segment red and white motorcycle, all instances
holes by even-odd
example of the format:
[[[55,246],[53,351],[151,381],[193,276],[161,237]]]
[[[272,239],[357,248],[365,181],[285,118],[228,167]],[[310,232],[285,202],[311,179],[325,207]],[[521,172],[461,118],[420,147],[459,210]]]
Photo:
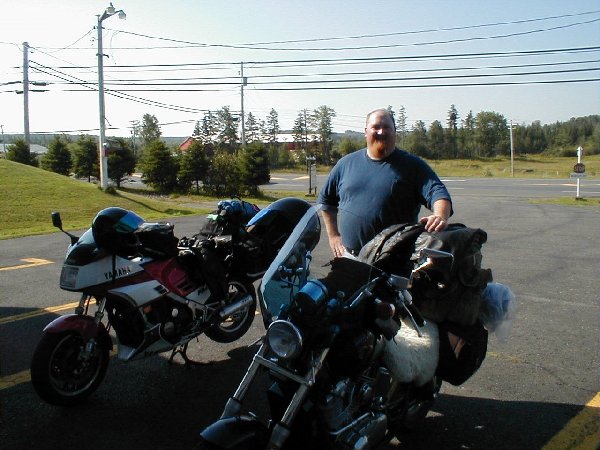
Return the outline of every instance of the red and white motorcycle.
[[[33,386],[42,399],[52,404],[66,406],[81,403],[97,389],[105,376],[113,343],[109,331],[113,328],[118,348],[117,357],[125,362],[164,352],[171,351],[170,361],[179,353],[186,363],[193,363],[186,354],[189,342],[202,333],[219,343],[233,342],[244,335],[253,322],[256,305],[256,293],[252,283],[262,275],[310,204],[300,199],[286,198],[275,202],[257,213],[244,225],[248,216],[233,208],[231,202],[222,203],[202,232],[190,238],[177,239],[170,223],[147,223],[134,212],[114,207],[102,210],[95,217],[90,227],[80,238],[64,231],[59,213],[52,213],[53,224],[71,238],[60,276],[60,286],[63,290],[82,292],[81,299],[74,313],[59,317],[46,326],[34,353],[31,365],[31,378]],[[93,311],[92,302],[98,306]]]

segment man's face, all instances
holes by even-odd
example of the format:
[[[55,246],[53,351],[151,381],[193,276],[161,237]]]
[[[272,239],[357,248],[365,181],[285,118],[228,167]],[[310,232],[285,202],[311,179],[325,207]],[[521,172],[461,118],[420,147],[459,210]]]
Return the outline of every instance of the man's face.
[[[371,114],[367,122],[365,130],[365,134],[369,156],[374,159],[383,159],[391,154],[395,146],[395,129],[391,117],[383,112],[376,112]]]

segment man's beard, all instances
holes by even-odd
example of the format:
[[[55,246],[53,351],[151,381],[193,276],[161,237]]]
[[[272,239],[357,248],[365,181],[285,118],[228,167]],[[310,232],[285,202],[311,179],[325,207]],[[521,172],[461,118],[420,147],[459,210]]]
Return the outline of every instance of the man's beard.
[[[371,144],[371,148],[373,152],[374,153],[380,156],[387,156],[389,151],[389,149],[391,146],[387,139],[380,139],[374,138]]]

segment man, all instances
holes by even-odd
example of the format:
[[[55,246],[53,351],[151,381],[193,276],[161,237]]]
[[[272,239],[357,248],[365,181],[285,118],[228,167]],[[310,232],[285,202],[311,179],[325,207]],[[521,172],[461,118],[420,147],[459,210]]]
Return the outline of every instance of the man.
[[[337,257],[347,252],[357,255],[361,248],[379,232],[391,225],[405,223],[416,223],[421,205],[425,206],[433,213],[418,220],[429,231],[439,231],[444,229],[452,212],[451,198],[445,186],[426,162],[419,158],[395,147],[396,130],[392,114],[387,109],[377,109],[367,115],[365,131],[367,147],[341,158],[332,170],[320,193],[318,202],[322,204],[322,214],[333,255]]]

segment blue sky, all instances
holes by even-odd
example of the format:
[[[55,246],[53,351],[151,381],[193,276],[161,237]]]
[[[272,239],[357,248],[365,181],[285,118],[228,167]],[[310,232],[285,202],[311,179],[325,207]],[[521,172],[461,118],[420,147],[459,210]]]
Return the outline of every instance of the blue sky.
[[[233,112],[241,109],[239,78],[242,66],[248,83],[244,90],[244,110],[263,120],[272,107],[278,112],[281,128],[290,128],[299,111],[325,105],[335,109],[334,131],[363,130],[365,114],[374,108],[392,106],[396,111],[404,105],[410,126],[417,120],[445,122],[448,109],[454,103],[462,120],[469,112],[496,111],[515,123],[567,121],[570,117],[600,113],[600,50],[574,50],[600,46],[600,4],[597,0],[549,1],[395,1],[276,1],[118,0],[113,5],[127,13],[126,21],[114,16],[103,21],[104,54],[108,134],[127,136],[132,122],[147,113],[156,115],[166,136],[187,136],[206,110],[229,106]],[[109,2],[94,0],[29,1],[1,0],[4,12],[0,18],[0,122],[6,134],[23,132],[23,96],[13,92],[21,87],[13,82],[22,80],[23,41],[31,45],[29,80],[48,82],[47,91],[30,93],[30,132],[81,131],[97,134],[98,121],[96,16],[104,11]]]

